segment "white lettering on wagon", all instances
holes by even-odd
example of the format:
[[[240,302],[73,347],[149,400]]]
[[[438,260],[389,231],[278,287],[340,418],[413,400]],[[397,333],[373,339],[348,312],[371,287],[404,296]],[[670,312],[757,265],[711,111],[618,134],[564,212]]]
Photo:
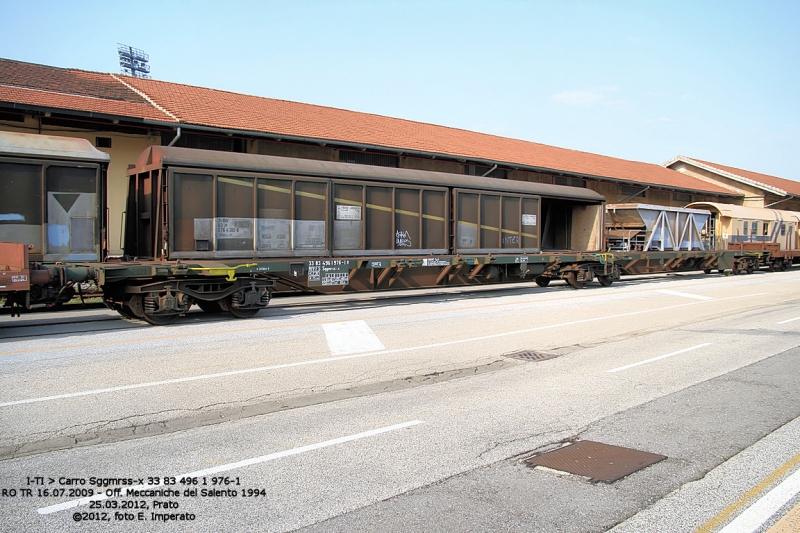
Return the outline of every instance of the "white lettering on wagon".
[[[326,260],[324,261],[309,261],[308,265],[308,279],[309,285],[316,286],[343,286],[349,284],[349,278],[350,262],[346,260]]]

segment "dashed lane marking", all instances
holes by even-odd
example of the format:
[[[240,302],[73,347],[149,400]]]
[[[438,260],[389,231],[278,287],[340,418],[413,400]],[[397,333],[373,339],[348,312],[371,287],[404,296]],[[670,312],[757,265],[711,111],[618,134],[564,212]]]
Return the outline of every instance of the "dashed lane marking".
[[[254,465],[286,457],[300,454],[381,434],[422,424],[421,420],[414,420],[396,424],[322,442],[248,459],[243,460],[189,473],[181,474],[174,477],[199,477],[208,476]],[[85,505],[93,501],[99,501],[111,498],[105,493],[93,496],[69,501],[37,509],[38,514],[45,515]],[[145,490],[155,488],[151,486],[137,485],[139,486],[126,487],[125,490]]]
[[[688,352],[711,345],[713,343],[702,343],[694,346],[665,354],[634,363],[608,370],[605,372],[613,373],[649,363],[673,356]]]

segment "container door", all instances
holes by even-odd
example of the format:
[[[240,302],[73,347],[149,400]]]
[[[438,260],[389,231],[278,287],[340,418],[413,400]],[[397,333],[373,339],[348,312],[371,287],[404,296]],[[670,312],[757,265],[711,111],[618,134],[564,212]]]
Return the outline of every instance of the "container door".
[[[46,232],[45,260],[99,260],[97,168],[50,166],[46,168],[47,219]]]

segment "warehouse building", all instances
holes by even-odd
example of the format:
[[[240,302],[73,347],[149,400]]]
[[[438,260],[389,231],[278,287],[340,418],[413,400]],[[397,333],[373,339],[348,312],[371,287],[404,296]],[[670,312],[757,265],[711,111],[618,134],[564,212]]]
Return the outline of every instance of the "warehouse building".
[[[697,201],[741,204],[752,201],[757,185],[698,168],[685,158],[677,158],[665,166],[609,157],[510,138],[377,115],[107,73],[89,72],[0,59],[0,130],[82,137],[112,156],[109,171],[109,247],[112,254],[121,252],[121,224],[127,191],[126,169],[147,146],[168,144],[193,148],[273,155],[484,176],[507,179],[587,187],[605,195],[610,204],[626,201],[678,206]],[[790,190],[754,180],[771,188],[764,195],[765,203]],[[780,208],[789,209],[792,204],[788,201]]]

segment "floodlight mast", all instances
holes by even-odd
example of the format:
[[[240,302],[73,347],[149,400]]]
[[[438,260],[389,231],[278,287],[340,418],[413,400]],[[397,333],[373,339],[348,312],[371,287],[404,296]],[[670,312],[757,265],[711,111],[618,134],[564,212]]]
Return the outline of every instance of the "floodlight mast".
[[[149,62],[149,55],[142,50],[126,45],[118,43],[118,50],[120,66],[123,73],[134,77],[143,78],[150,78],[150,67],[147,63]]]

